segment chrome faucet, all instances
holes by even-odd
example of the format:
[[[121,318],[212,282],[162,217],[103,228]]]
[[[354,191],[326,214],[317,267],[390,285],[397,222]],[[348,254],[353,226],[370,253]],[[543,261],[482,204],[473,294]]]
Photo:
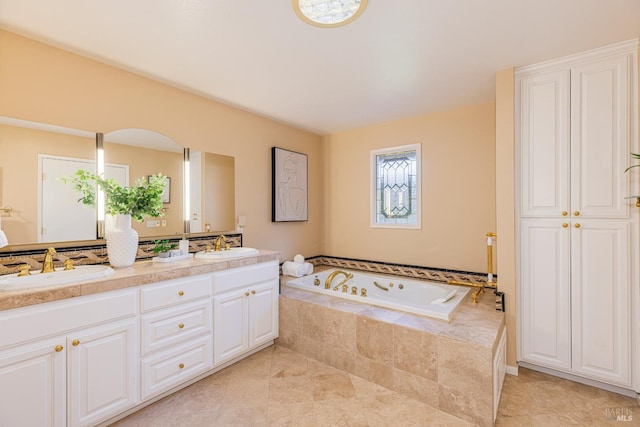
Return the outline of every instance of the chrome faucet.
[[[56,255],[56,251],[53,247],[49,247],[45,253],[41,273],[50,273],[55,271],[54,267],[53,256],[55,253]]]
[[[340,274],[344,275],[346,277],[335,287],[337,288],[342,285],[343,285],[349,280],[353,278],[353,274],[348,273],[341,270],[337,270],[333,272],[327,277],[327,278],[325,282],[325,289],[330,289],[331,287],[331,283],[336,276]]]
[[[218,251],[222,250],[220,248],[222,242],[226,242],[226,237],[223,235],[219,235],[216,239],[214,245],[214,251]]]

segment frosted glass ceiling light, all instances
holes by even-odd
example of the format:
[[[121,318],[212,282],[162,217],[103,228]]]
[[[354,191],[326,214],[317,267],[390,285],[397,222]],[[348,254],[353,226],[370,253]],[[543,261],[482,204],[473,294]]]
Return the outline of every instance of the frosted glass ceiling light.
[[[345,25],[353,21],[362,14],[367,5],[367,0],[292,0],[293,7],[297,15],[304,21],[312,25],[320,27],[335,27]]]

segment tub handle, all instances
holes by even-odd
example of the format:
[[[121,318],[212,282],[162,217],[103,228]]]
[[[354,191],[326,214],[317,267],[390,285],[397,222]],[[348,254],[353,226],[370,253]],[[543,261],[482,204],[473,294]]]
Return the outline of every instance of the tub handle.
[[[375,286],[384,291],[389,291],[389,289],[388,288],[381,285],[375,281],[373,282]]]

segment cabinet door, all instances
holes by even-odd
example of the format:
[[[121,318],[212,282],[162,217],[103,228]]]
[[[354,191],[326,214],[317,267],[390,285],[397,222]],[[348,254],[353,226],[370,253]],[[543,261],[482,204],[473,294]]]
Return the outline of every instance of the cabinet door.
[[[248,329],[248,297],[250,294],[249,290],[243,289],[224,293],[214,296],[213,300],[214,320],[214,365],[218,365],[248,350],[249,346]]]
[[[521,340],[522,360],[551,368],[567,371],[571,369],[571,321],[570,292],[570,246],[569,242],[571,230],[569,223],[559,219],[533,219],[521,221],[521,259],[520,308],[522,313]]]
[[[48,340],[28,345],[21,346],[11,350],[0,352],[0,425],[7,426],[40,427],[58,426],[63,427],[66,423],[66,387],[65,372],[66,352],[64,339],[60,338],[56,340]]]
[[[630,56],[621,55],[580,66],[573,67],[571,71],[571,210],[579,212],[580,216],[594,218],[627,218],[629,203],[623,198],[631,194],[627,186],[628,178],[623,172],[630,162],[628,154],[631,150],[629,130],[630,116],[629,98]]]
[[[136,360],[137,356],[136,318],[125,320],[81,331],[70,335],[66,341],[69,355],[69,384],[68,388],[69,398],[68,405],[71,426],[92,425],[135,405],[138,400],[138,372]]]
[[[630,227],[628,222],[623,220],[581,220],[575,221],[572,231],[572,283],[573,371],[581,375],[621,386],[630,386],[630,349],[631,335],[630,330],[631,314],[630,252]]]
[[[522,217],[558,217],[569,210],[569,71],[555,71],[528,76],[524,76],[519,79],[520,155],[521,180],[520,185],[520,208]]]
[[[253,286],[249,298],[249,346],[254,347],[274,339],[278,337],[278,279]]]

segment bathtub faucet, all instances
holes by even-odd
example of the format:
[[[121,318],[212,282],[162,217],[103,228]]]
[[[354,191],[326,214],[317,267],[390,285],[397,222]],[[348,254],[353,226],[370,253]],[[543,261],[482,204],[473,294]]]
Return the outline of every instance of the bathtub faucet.
[[[330,289],[331,287],[331,283],[336,276],[340,274],[344,275],[346,277],[335,287],[339,287],[339,286],[344,284],[349,280],[353,278],[353,274],[348,273],[341,270],[337,270],[333,272],[327,277],[327,278],[325,282],[325,289]]]

